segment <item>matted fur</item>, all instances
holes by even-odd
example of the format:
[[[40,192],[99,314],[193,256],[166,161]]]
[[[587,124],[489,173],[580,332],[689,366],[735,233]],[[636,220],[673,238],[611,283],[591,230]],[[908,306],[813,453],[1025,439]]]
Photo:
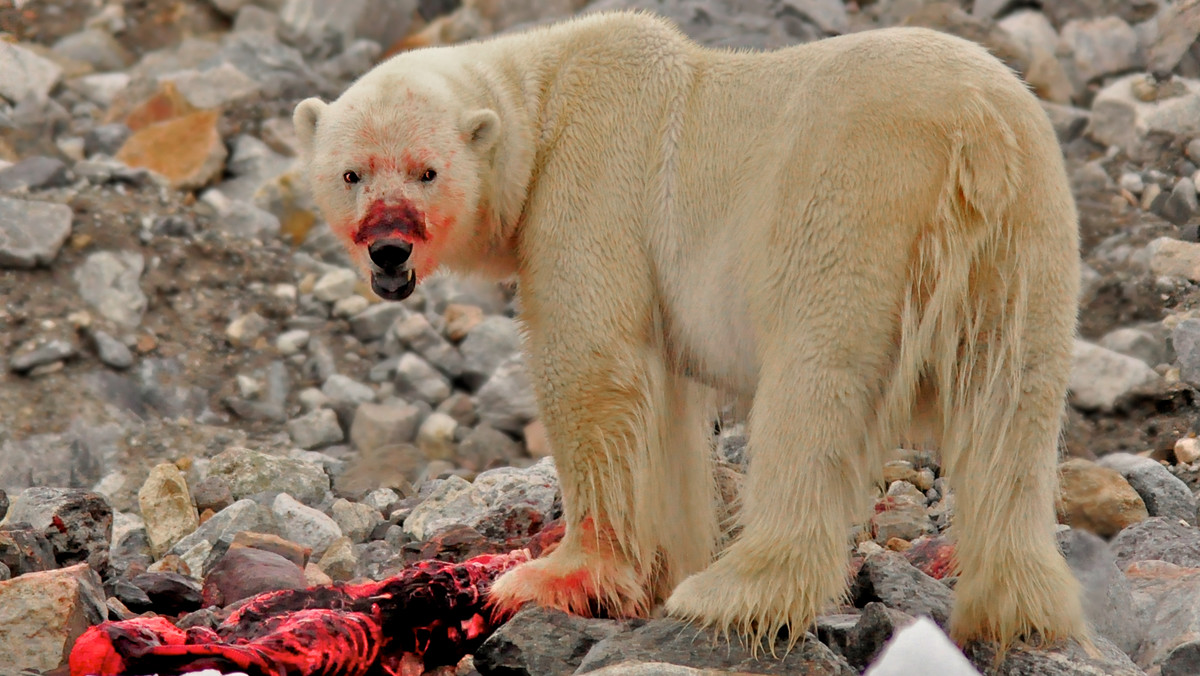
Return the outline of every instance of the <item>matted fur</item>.
[[[519,278],[528,363],[562,483],[567,534],[558,549],[503,576],[492,589],[498,603],[512,607],[528,601],[580,613],[644,615],[665,599],[667,612],[772,647],[783,628],[793,644],[821,611],[845,593],[850,527],[865,515],[884,452],[915,433],[937,442],[956,493],[959,579],[951,630],[957,641],[1083,638],[1085,634],[1076,584],[1054,541],[1057,444],[1075,326],[1078,265],[1076,215],[1054,133],[1037,102],[1012,73],[975,44],[921,28],[870,31],[763,54],[704,50],[662,20],[638,13],[604,13],[478,43],[401,54],[375,68],[332,104],[305,100],[294,116],[317,202],[358,263],[366,268],[366,243],[354,238],[375,203],[422,213],[429,240],[415,242],[413,258],[420,279],[441,267]],[[743,493],[738,538],[718,556],[709,428],[716,390],[750,402],[750,466]],[[412,162],[438,169],[437,183],[417,184]],[[351,189],[339,177],[352,169],[363,179]]]

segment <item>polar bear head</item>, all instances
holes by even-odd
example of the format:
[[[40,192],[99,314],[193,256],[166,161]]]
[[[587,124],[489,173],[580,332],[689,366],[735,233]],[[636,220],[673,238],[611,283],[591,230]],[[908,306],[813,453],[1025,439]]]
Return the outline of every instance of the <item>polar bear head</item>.
[[[357,265],[370,274],[373,291],[386,300],[400,300],[411,294],[416,284],[443,264],[460,269],[485,269],[499,229],[492,198],[496,142],[502,129],[500,117],[491,107],[476,105],[478,98],[456,90],[451,78],[429,66],[429,59],[405,59],[402,55],[376,67],[330,104],[314,98],[302,101],[295,110],[293,120],[315,201]]]

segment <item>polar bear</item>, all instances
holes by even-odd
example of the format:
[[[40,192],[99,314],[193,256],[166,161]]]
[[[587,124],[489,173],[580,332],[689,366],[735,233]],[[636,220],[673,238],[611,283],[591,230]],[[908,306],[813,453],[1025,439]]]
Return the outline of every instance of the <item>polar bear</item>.
[[[767,53],[708,50],[690,41],[669,23],[646,13],[598,13],[482,42],[404,52],[376,66],[333,103],[305,99],[293,119],[316,201],[380,297],[399,300],[438,268],[518,278],[528,363],[562,485],[567,534],[555,551],[498,579],[492,596],[503,609],[530,602],[578,613],[636,617],[664,603],[667,613],[774,647],[784,629],[790,646],[846,588],[851,527],[865,510],[884,455],[920,421],[939,447],[956,496],[958,586],[950,630],[958,642],[1085,638],[1076,582],[1055,545],[1056,455],[1075,328],[1079,261],[1077,218],[1054,131],[1034,98],[1009,70],[973,43],[924,29],[887,29],[843,36]],[[718,554],[710,440],[714,391],[749,401],[749,463],[737,540]]]

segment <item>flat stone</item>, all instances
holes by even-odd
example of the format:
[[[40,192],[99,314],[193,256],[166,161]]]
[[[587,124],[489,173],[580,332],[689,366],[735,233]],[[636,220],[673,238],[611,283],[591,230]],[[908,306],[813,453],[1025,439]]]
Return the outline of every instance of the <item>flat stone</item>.
[[[199,517],[191,497],[185,478],[174,463],[162,463],[153,467],[138,493],[138,503],[144,522],[152,553],[157,557],[161,556],[180,540],[194,531],[199,525]]]
[[[286,493],[281,493],[275,499],[272,505],[272,510],[282,527],[284,537],[312,549],[313,557],[318,557],[343,534],[335,521],[324,513],[302,504]]]
[[[294,442],[300,447],[306,449],[318,448],[340,442],[344,439],[344,434],[339,424],[336,413],[330,409],[317,409],[287,422],[288,432]]]
[[[1187,319],[1178,323],[1172,331],[1172,340],[1180,370],[1180,379],[1194,387],[1200,388],[1200,319]]]
[[[360,451],[369,452],[381,447],[410,442],[414,439],[423,414],[421,408],[402,402],[379,403],[364,403],[358,406],[355,412],[349,435],[351,443]]]
[[[261,90],[260,84],[230,63],[222,63],[216,67],[203,70],[191,69],[174,73],[163,79],[173,83],[179,92],[192,105],[201,109],[213,109],[239,103],[254,98]]]
[[[1082,603],[1086,620],[1094,630],[1111,641],[1127,654],[1133,655],[1140,646],[1147,628],[1135,616],[1132,586],[1117,564],[1115,555],[1104,540],[1089,532],[1072,528],[1059,533],[1057,539],[1058,545],[1080,585]]]
[[[1177,77],[1172,79],[1170,86],[1178,90],[1178,94],[1160,97],[1153,101],[1143,101],[1135,92],[1135,87],[1143,87],[1147,77],[1143,74],[1132,74],[1118,78],[1099,91],[1093,101],[1091,119],[1086,133],[1093,140],[1105,146],[1115,145],[1123,149],[1136,161],[1151,159],[1157,146],[1149,137],[1153,134],[1162,134],[1171,137],[1200,137],[1200,81]]]
[[[103,575],[107,572],[113,520],[113,511],[105,496],[82,489],[32,487],[24,490],[14,499],[0,528],[20,523],[26,523],[45,536],[53,548],[57,563],[64,566],[82,562],[90,565],[92,569]]]
[[[852,594],[858,599],[877,599],[888,607],[915,617],[920,616],[929,617],[943,627],[948,622],[952,601],[952,592],[946,585],[918,570],[902,555],[896,552],[884,551],[868,556],[865,560],[852,587]]]
[[[573,673],[594,645],[623,631],[628,631],[633,623],[626,621],[583,618],[555,610],[539,608],[530,608],[521,611],[498,628],[474,654],[475,667],[485,674],[509,674],[513,676],[536,676]]]
[[[1163,517],[1151,517],[1124,529],[1113,538],[1110,544],[1119,568],[1125,569],[1134,562],[1154,560],[1160,560],[1180,566],[1200,568],[1200,529]]]
[[[137,130],[123,145],[115,158],[130,166],[149,169],[165,177],[174,188],[184,190],[201,188],[218,176],[222,169],[228,152],[217,128],[219,113],[212,111],[200,111],[152,124]]]
[[[239,500],[259,493],[270,492],[285,492],[302,502],[315,504],[323,499],[330,486],[328,475],[319,467],[309,463],[289,458],[269,455],[243,448],[232,447],[211,459],[209,467],[209,477],[222,477],[228,484],[234,499]]]
[[[59,570],[29,573],[0,583],[0,654],[4,654],[4,667],[15,672],[25,668],[39,672],[56,669],[65,664],[74,641],[89,627],[108,618],[105,596],[100,576],[83,563]]]
[[[1079,409],[1110,411],[1122,397],[1141,388],[1150,386],[1160,381],[1160,376],[1144,362],[1136,358],[1127,356],[1081,340],[1076,339],[1070,381],[1070,402]]]
[[[77,352],[76,346],[68,340],[60,339],[39,340],[35,339],[21,346],[10,360],[10,369],[17,373],[27,373],[39,367],[61,361],[74,356]]]
[[[199,526],[195,531],[178,542],[171,549],[169,553],[182,556],[195,550],[201,564],[216,543],[222,540],[232,542],[238,533],[246,531],[273,534],[280,534],[279,525],[270,509],[258,504],[250,499],[242,499],[215,514]],[[201,565],[196,565],[196,573],[201,574]]]
[[[302,589],[308,586],[302,568],[292,561],[276,553],[248,547],[240,546],[230,548],[212,567],[205,579],[203,587],[203,598],[205,605],[228,606],[261,593],[286,589]]]
[[[1098,459],[1096,464],[1118,471],[1137,492],[1145,504],[1149,516],[1160,516],[1183,521],[1195,527],[1197,521],[1197,502],[1191,491],[1185,483],[1160,463],[1152,459],[1125,453],[1114,453]]]
[[[148,305],[148,300],[140,285],[140,279],[146,263],[142,254],[134,251],[99,251],[89,255],[82,265],[75,271],[74,278],[81,297],[104,317],[124,327],[133,328],[139,325]]]
[[[134,362],[133,354],[126,345],[106,332],[99,330],[89,332],[98,357],[105,365],[117,369],[126,369],[132,366]]]
[[[1018,643],[1011,647],[998,666],[993,644],[975,643],[968,647],[967,655],[975,666],[985,673],[1004,674],[1035,674],[1039,676],[1092,676],[1098,674],[1109,676],[1146,676],[1144,672],[1124,653],[1104,637],[1095,637],[1092,641],[1095,651],[1084,647],[1073,641],[1051,649],[1034,648]]]
[[[66,205],[0,197],[0,267],[17,268],[32,268],[38,265],[46,265],[53,261],[72,230],[73,210]]]
[[[15,104],[30,98],[44,101],[62,76],[62,69],[55,63],[22,46],[0,41],[0,71],[6,74],[0,81],[0,96]]]
[[[621,632],[599,642],[588,652],[575,674],[586,674],[617,665],[623,667],[611,673],[630,673],[630,663],[663,662],[673,665],[719,671],[715,673],[804,674],[811,676],[852,676],[858,673],[843,659],[814,637],[808,636],[779,659],[763,659],[761,655],[753,655],[748,646],[737,640],[727,641],[705,630],[671,619],[661,619],[648,622],[630,632]]]
[[[510,357],[498,366],[486,383],[479,390],[476,399],[480,420],[499,430],[515,433],[521,433],[526,425],[537,417],[538,411],[536,397],[525,366],[523,356],[518,353]]]
[[[1125,528],[1144,520],[1149,516],[1143,500],[1124,477],[1116,471],[1081,458],[1073,458],[1059,465],[1061,484],[1058,510],[1060,522],[1092,532],[1103,537],[1113,536]]]
[[[1200,243],[1188,242],[1172,238],[1164,237],[1151,241],[1146,247],[1144,256],[1148,259],[1150,271],[1157,276],[1180,278],[1195,282],[1200,282]]]
[[[557,476],[551,459],[545,459],[526,469],[506,467],[481,473],[472,484],[454,475],[438,485],[429,496],[414,508],[404,522],[404,529],[417,540],[426,540],[438,532],[452,526],[463,525],[473,528],[487,536],[511,537],[517,535],[531,535],[552,519],[558,494]],[[524,520],[524,528],[519,527]]]
[[[60,159],[43,156],[33,156],[20,161],[0,171],[0,191],[14,191],[23,189],[32,190],[61,186],[68,183],[66,166]]]

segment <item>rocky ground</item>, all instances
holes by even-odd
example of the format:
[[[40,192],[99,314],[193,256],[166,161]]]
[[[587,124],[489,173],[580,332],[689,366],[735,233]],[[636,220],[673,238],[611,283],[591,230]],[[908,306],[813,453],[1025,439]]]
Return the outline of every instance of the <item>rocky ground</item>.
[[[380,304],[352,271],[313,207],[296,166],[289,111],[307,95],[333,97],[385,54],[415,46],[460,41],[593,9],[640,7],[666,14],[707,45],[770,48],[884,25],[925,25],[980,41],[1020,72],[1041,98],[1059,134],[1081,213],[1084,292],[1063,464],[1062,546],[1087,591],[1087,609],[1101,636],[1099,653],[1018,651],[997,667],[982,647],[969,655],[980,669],[1002,674],[1200,674],[1200,543],[1195,494],[1200,488],[1200,234],[1200,42],[1200,2],[1155,0],[929,1],[750,0],[522,0],[49,0],[0,1],[0,429],[0,674],[53,672],[84,626],[150,611],[210,624],[240,600],[263,590],[384,576],[421,557],[454,560],[505,549],[552,524],[560,512],[557,484],[520,356],[512,288],[448,278],[432,279],[403,304]],[[852,603],[820,619],[813,638],[782,660],[755,660],[666,620],[624,623],[533,611],[520,614],[456,669],[460,674],[677,673],[861,673],[886,639],[918,615],[945,622],[954,586],[939,563],[954,502],[933,454],[906,450],[887,467],[888,486],[872,519],[858,528]],[[730,416],[717,439],[724,485],[735,488],[744,464],[742,427]]]

